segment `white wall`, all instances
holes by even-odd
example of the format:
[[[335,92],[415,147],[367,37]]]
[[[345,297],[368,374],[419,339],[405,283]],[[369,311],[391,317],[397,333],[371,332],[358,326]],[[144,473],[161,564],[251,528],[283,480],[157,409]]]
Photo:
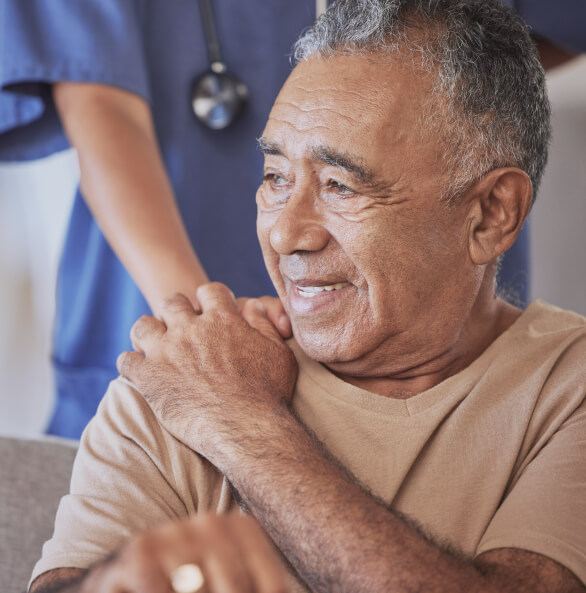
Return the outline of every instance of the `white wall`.
[[[53,401],[53,386],[50,359],[52,321],[55,307],[55,283],[59,255],[78,176],[77,162],[73,151],[69,151],[32,163],[14,165],[0,164],[0,434],[36,435],[43,431],[51,412]]]
[[[532,245],[532,298],[541,298],[560,306],[586,315],[586,55],[553,71],[548,77],[549,96],[552,103],[553,139],[548,166],[543,181],[542,187],[532,215],[531,237]]]
[[[43,430],[52,406],[53,390],[50,367],[50,336],[58,255],[78,173],[74,153],[68,152],[35,163],[15,166],[0,165],[0,433],[32,435]],[[554,136],[550,160],[539,200],[535,207],[531,229],[533,246],[532,296],[586,314],[586,56],[551,73],[548,81],[553,107]]]

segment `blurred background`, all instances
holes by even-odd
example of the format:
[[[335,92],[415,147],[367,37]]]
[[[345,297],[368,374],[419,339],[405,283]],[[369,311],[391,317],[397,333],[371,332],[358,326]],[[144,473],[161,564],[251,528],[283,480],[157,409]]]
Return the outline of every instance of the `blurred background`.
[[[79,175],[75,155],[71,150],[41,161],[15,165],[0,165],[0,433],[21,436],[32,436],[43,432],[50,415],[53,403],[53,386],[50,360],[51,326],[54,314],[57,266],[65,229]],[[581,57],[548,73],[548,86],[553,109],[553,139],[548,166],[531,221],[531,299],[544,299],[558,306],[586,314],[586,57]]]

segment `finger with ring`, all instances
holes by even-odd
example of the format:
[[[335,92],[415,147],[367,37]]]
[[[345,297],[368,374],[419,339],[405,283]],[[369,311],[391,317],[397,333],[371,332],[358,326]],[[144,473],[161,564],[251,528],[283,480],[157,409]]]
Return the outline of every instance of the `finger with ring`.
[[[172,571],[171,576],[171,582],[172,588],[175,593],[195,593],[201,589],[204,584],[204,579],[203,574],[199,566],[193,563],[186,564],[182,564]]]

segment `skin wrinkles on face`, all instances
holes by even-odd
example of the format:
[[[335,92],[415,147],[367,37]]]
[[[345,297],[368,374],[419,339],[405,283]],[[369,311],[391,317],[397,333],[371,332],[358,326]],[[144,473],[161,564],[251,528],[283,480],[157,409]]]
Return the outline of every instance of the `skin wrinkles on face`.
[[[487,301],[478,297],[484,284],[484,269],[472,263],[468,254],[469,214],[466,201],[449,209],[438,201],[447,180],[438,155],[443,146],[429,138],[424,143],[416,127],[432,82],[385,57],[372,55],[311,59],[297,66],[278,96],[259,144],[265,155],[264,180],[257,193],[258,214],[257,229],[267,268],[292,322],[295,337],[305,352],[346,380],[382,394],[400,398],[402,394],[420,392],[467,365],[479,347],[467,325],[487,313],[475,310]]]
[[[376,208],[389,203],[398,203],[402,200],[394,197],[398,193],[395,189],[399,184],[397,179],[390,184],[384,184],[379,183],[374,173],[361,161],[354,159],[349,155],[326,146],[317,146],[310,149],[311,158],[331,167],[324,167],[320,176],[327,178],[330,174],[342,180],[350,189],[360,184],[361,193],[350,196],[342,202],[338,199],[328,199],[324,197],[325,202],[329,203],[332,211],[349,220],[358,221],[366,214],[369,208]],[[271,159],[270,156],[285,156],[280,146],[261,137],[258,141],[259,148],[265,156],[265,169],[278,175],[288,181],[288,174],[283,171],[279,159]],[[263,212],[284,207],[287,196],[282,191],[277,199],[270,204],[271,198],[275,200],[274,193],[267,199],[267,192],[261,192],[260,197],[265,199],[259,206]],[[345,175],[341,176],[337,169],[342,169]],[[366,189],[369,195],[364,194]]]
[[[351,155],[344,154],[326,146],[318,146],[310,148],[310,153],[313,158],[321,161],[327,164],[344,169],[355,176],[361,182],[365,184],[372,183],[374,176],[373,172],[361,161],[359,162],[354,160]],[[272,143],[261,137],[258,141],[259,148],[264,155],[276,155],[283,156],[283,152],[280,146],[276,143]]]

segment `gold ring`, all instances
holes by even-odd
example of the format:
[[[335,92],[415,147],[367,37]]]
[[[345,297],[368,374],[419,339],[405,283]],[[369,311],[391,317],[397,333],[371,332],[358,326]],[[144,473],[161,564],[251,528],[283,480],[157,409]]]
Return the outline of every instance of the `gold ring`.
[[[193,563],[186,564],[182,564],[172,571],[171,575],[171,582],[172,588],[175,593],[195,593],[200,590],[204,583],[204,578],[201,570],[199,566]]]

